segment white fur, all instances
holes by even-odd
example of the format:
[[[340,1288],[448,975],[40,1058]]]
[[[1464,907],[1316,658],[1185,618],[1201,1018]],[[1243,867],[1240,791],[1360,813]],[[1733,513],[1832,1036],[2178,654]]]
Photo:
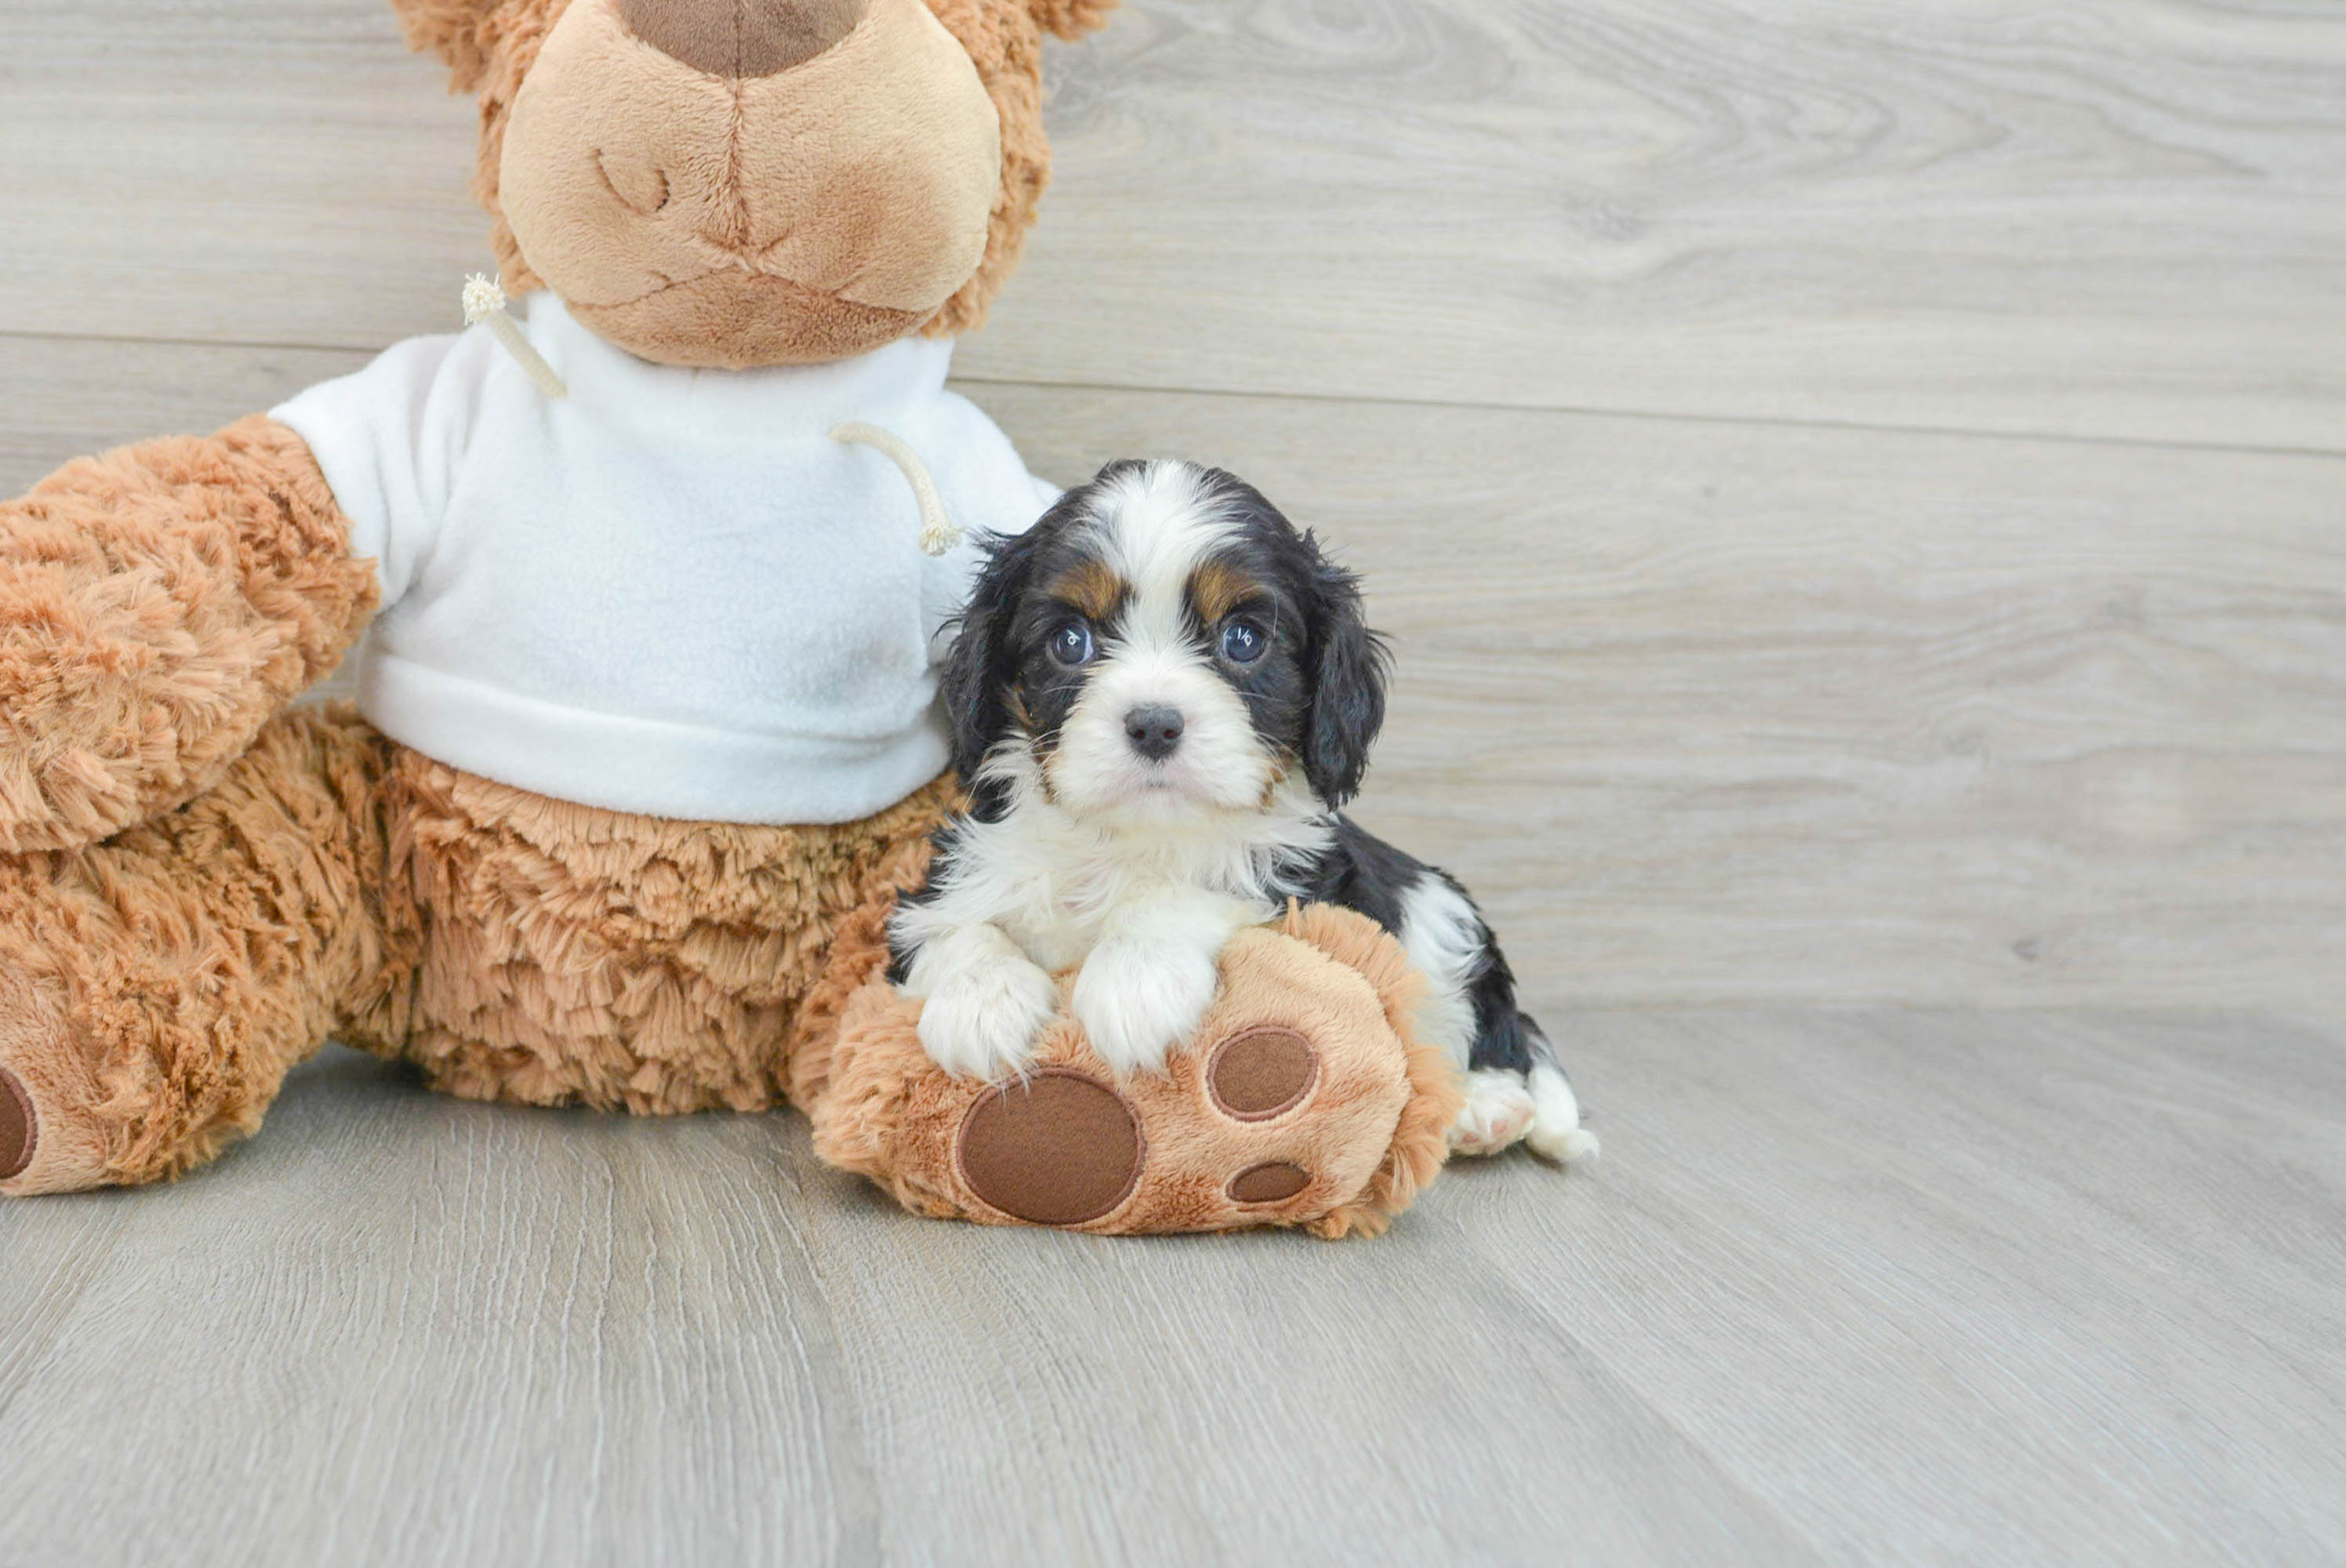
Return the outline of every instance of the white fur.
[[[1281,874],[1323,851],[1331,832],[1319,806],[1299,784],[1281,784],[1259,809],[1244,812],[1213,810],[1105,821],[1081,817],[1046,797],[1033,757],[1020,747],[1004,748],[988,763],[987,775],[1009,785],[1012,805],[1001,820],[964,824],[952,858],[927,901],[900,909],[893,928],[898,943],[918,950],[903,993],[918,995],[932,947],[957,940],[971,928],[987,928],[1039,972],[1081,967],[1075,999],[1077,1014],[1101,1052],[1122,1072],[1160,1066],[1166,1049],[1192,1030],[1215,990],[1214,959],[1230,933],[1272,918],[1282,905]],[[925,1006],[921,1037],[939,1064],[961,1072],[973,1058],[991,1058],[996,1069],[1025,1064],[1033,1034],[1050,1015],[1047,1007],[1025,1021],[1020,1050],[1005,1058],[997,1047],[933,1045]],[[940,1041],[972,1025],[957,1016],[939,1024]]]
[[[1202,890],[1168,888],[1119,909],[1107,924],[1106,934],[1086,959],[1074,988],[1073,1007],[1092,1044],[1113,1069],[1120,1074],[1161,1068],[1168,1049],[1195,1030],[1219,989],[1218,955],[1231,934],[1265,918],[1261,905]]]
[[[1405,891],[1402,901],[1402,928],[1397,934],[1413,962],[1427,979],[1427,991],[1414,1019],[1421,1040],[1446,1050],[1462,1071],[1468,1066],[1476,1029],[1469,987],[1486,955],[1486,932],[1469,901],[1443,879],[1430,874]]]
[[[1258,742],[1243,701],[1195,648],[1111,642],[1071,710],[1045,770],[1053,796],[1078,816],[1114,825],[1137,827],[1208,813],[1245,813],[1258,806],[1275,776],[1275,765]],[[1185,728],[1178,748],[1162,761],[1149,761],[1132,749],[1126,733],[1126,715],[1136,708],[1168,706],[1182,713]]]
[[[1450,1145],[1454,1153],[1472,1156],[1487,1156],[1500,1153],[1524,1139],[1534,1127],[1537,1106],[1523,1075],[1510,1069],[1484,1069],[1467,1074],[1465,1081],[1466,1099],[1450,1132]]]
[[[1429,875],[1403,894],[1401,940],[1412,961],[1428,980],[1428,990],[1415,1017],[1419,1037],[1447,1051],[1463,1070],[1469,1064],[1476,1029],[1470,987],[1486,956],[1488,933],[1468,900],[1441,878]],[[1454,1153],[1490,1156],[1524,1141],[1546,1158],[1567,1164],[1596,1154],[1596,1137],[1580,1128],[1577,1102],[1563,1072],[1549,1063],[1536,1063],[1527,1075],[1506,1069],[1485,1069],[1466,1074],[1466,1100],[1449,1135]]]
[[[1538,1063],[1530,1071],[1527,1085],[1534,1104],[1534,1120],[1526,1139],[1538,1155],[1565,1165],[1595,1158],[1601,1150],[1596,1135],[1582,1128],[1576,1098],[1564,1073],[1551,1063]]]
[[[923,1001],[917,1034],[931,1058],[951,1074],[991,1079],[1022,1069],[1029,1059],[1033,1036],[1053,1017],[1057,990],[1049,975],[1025,955],[998,927],[982,922],[963,925],[920,947],[900,993]]]
[[[1181,463],[1157,463],[1110,484],[1089,521],[1101,559],[1127,585],[1131,592],[1045,768],[1051,794],[1078,816],[1112,824],[1137,825],[1196,815],[1199,809],[1244,812],[1259,804],[1275,777],[1275,763],[1260,748],[1243,701],[1219,673],[1187,626],[1187,593],[1194,572],[1232,534],[1232,522],[1205,500],[1198,471]],[[1186,727],[1172,756],[1154,762],[1133,751],[1125,730],[1126,716],[1137,708],[1166,706],[1181,712]]]
[[[1173,647],[1184,639],[1185,592],[1194,572],[1216,548],[1230,540],[1237,527],[1233,519],[1212,504],[1203,486],[1204,472],[1186,463],[1163,460],[1120,476],[1102,491],[1090,519],[1103,560],[1133,589],[1133,601],[1125,608],[1125,629],[1141,645],[1157,647]]]

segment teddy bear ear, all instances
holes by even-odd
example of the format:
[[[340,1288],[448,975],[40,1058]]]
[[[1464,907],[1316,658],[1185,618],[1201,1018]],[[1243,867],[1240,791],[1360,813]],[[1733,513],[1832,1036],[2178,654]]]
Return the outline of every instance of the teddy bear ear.
[[[410,47],[417,52],[431,51],[450,67],[453,87],[459,91],[476,91],[486,78],[494,54],[487,36],[488,25],[496,13],[507,7],[507,0],[390,0],[400,18]]]
[[[1104,25],[1119,0],[1028,0],[1031,12],[1039,25],[1062,38],[1072,39],[1080,37]]]

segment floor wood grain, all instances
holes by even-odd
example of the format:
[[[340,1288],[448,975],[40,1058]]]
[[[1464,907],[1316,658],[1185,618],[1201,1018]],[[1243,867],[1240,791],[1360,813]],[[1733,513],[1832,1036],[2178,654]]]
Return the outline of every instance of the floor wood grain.
[[[1136,0],[1106,36],[1050,56],[1060,179],[1024,270],[958,368],[1040,471],[1072,480],[1111,454],[1182,451],[1247,473],[1359,565],[1402,656],[1392,719],[1362,813],[1484,896],[1606,1137],[1606,1159],[1569,1180],[1521,1158],[1454,1169],[1386,1240],[1331,1246],[1280,1236],[1126,1243],[915,1222],[813,1159],[795,1117],[626,1120],[468,1106],[340,1050],[299,1072],[258,1140],[173,1188],[0,1206],[0,1568],[69,1563],[2323,1563],[2346,1549],[2346,12],[2306,0]],[[0,10],[0,495],[86,449],[227,422],[457,317],[455,288],[488,258],[466,188],[474,127],[372,0],[13,0]]]
[[[1894,0],[1138,0],[1109,33],[1053,56],[1059,183],[1024,270],[964,365],[986,379],[1423,400],[2159,439],[2336,451],[2346,447],[2346,12],[2300,0],[2073,0],[1919,6]],[[460,280],[486,262],[484,227],[467,196],[473,124],[372,0],[15,0],[0,21],[0,126],[9,243],[0,247],[0,331],[368,347],[455,322]]]
[[[1384,1241],[1328,1245],[1292,1236],[1125,1241],[923,1223],[814,1162],[795,1117],[614,1118],[471,1106],[428,1095],[401,1073],[340,1051],[299,1072],[262,1135],[212,1170],[170,1188],[0,1207],[0,1563],[2307,1563],[2346,1553],[2346,1359],[2336,1281],[2346,1269],[2346,1038],[2239,1018],[1719,1012],[1589,1016],[1574,1025],[1576,1070],[1608,1138],[1605,1161],[1571,1178],[1520,1157],[1454,1170]]]

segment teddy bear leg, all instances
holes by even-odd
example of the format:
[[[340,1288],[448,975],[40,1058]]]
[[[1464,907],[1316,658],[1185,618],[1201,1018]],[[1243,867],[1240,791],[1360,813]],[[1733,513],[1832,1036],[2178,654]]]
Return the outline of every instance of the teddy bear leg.
[[[929,833],[952,809],[951,784],[940,780],[862,822],[780,828],[681,820],[610,811],[544,798],[402,750],[394,759],[388,791],[395,884],[412,891],[422,935],[412,1014],[401,1028],[380,1032],[363,1018],[342,1038],[414,1063],[436,1090],[473,1099],[657,1115],[770,1109],[789,1092],[789,1027],[820,978],[838,924],[889,889],[917,882]]]
[[[280,717],[212,789],[179,809],[88,848],[0,857],[0,1196],[161,1180],[198,1166],[257,1125],[288,1068],[321,1045],[342,1017],[384,985],[380,788],[386,744],[365,724],[341,713],[311,710]]]
[[[1220,956],[1221,990],[1195,1035],[1170,1054],[1164,1071],[1119,1076],[1088,1044],[1065,1003],[1025,1077],[990,1085],[948,1074],[928,1059],[917,1038],[918,1008],[885,983],[884,909],[843,929],[831,974],[803,1023],[829,1070],[806,1104],[821,1156],[882,1184],[909,1210],[934,1217],[1129,1233],[1298,1226],[1325,1237],[1379,1233],[1434,1175],[1462,1102],[1457,1072],[1443,1051],[1415,1039],[1413,1019],[1422,982],[1395,941],[1362,916],[1312,905],[1271,929],[1241,932]]]

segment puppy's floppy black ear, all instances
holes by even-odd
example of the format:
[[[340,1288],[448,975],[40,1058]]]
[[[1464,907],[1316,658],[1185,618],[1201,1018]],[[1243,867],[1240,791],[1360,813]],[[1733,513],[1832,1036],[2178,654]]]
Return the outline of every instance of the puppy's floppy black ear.
[[[1314,536],[1305,535],[1313,557],[1311,585],[1313,599],[1311,662],[1315,686],[1302,757],[1306,778],[1315,794],[1330,806],[1341,806],[1358,793],[1371,749],[1383,723],[1388,649],[1382,637],[1365,626],[1357,576],[1326,560]]]
[[[975,782],[979,769],[993,748],[1010,734],[1013,725],[1007,693],[1015,673],[1015,649],[1011,641],[1015,615],[1028,578],[1040,524],[1024,535],[990,536],[980,542],[987,555],[974,585],[940,679],[940,695],[949,727],[952,765],[964,784],[977,799],[980,817],[987,817],[986,799]]]

